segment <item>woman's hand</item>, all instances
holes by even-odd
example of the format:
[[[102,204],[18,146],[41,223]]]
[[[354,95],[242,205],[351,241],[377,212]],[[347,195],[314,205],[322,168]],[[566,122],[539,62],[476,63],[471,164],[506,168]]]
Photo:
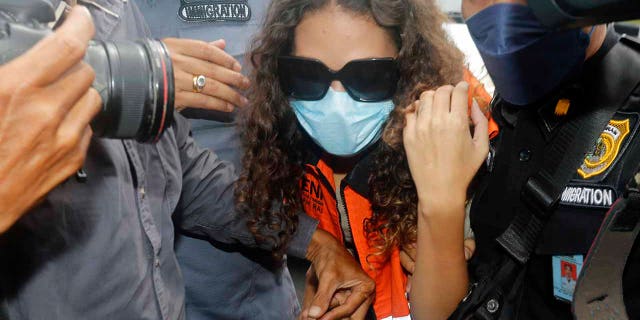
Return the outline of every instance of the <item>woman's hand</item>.
[[[451,212],[451,210],[437,210],[441,208],[448,208],[452,203],[464,205],[467,189],[481,164],[485,161],[489,149],[488,126],[487,120],[475,102],[471,109],[471,119],[475,128],[472,136],[469,126],[468,105],[468,83],[462,82],[455,86],[444,86],[434,91],[425,91],[406,113],[406,126],[404,130],[404,145],[411,173],[417,190],[420,206],[419,211],[428,216],[440,212]]]

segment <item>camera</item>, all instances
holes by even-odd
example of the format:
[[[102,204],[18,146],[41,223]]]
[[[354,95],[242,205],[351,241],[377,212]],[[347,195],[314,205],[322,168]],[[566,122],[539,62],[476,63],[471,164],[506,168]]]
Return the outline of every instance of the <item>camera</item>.
[[[121,42],[91,41],[84,59],[94,70],[96,76],[92,86],[100,93],[103,104],[99,114],[91,121],[91,126],[96,136],[107,138],[134,139],[141,142],[150,142],[157,141],[173,119],[174,101],[174,82],[172,66],[168,51],[161,41],[146,39],[134,42]],[[22,54],[44,37],[52,32],[47,25],[57,19],[52,3],[46,0],[1,0],[0,5],[0,65]]]

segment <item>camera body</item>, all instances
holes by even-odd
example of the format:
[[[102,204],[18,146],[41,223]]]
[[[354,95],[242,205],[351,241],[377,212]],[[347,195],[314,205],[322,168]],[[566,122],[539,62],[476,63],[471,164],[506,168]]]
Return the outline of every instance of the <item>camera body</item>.
[[[101,111],[93,120],[91,125],[95,135],[108,138],[133,139],[143,142],[157,141],[173,119],[174,101],[174,82],[172,64],[167,50],[162,42],[148,39],[135,42],[117,42],[95,41],[90,42],[84,60],[94,69],[96,77],[92,86],[101,94],[103,105]],[[43,38],[52,33],[47,24],[56,20],[55,12],[52,3],[46,0],[3,0],[0,4],[0,65],[21,55]]]

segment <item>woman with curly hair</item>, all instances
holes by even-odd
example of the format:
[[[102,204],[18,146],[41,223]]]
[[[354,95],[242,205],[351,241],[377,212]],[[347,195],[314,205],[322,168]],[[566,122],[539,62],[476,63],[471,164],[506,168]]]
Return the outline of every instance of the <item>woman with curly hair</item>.
[[[319,221],[319,226],[340,240],[376,283],[376,295],[372,310],[358,309],[354,315],[346,314],[339,306],[351,292],[339,292],[331,305],[314,305],[312,279],[308,279],[303,317],[317,318],[330,308],[326,316],[362,319],[367,315],[379,319],[410,319],[406,291],[407,279],[399,260],[399,248],[417,241],[418,213],[423,204],[420,188],[429,177],[422,175],[420,159],[424,154],[418,130],[406,131],[404,127],[420,114],[430,114],[423,102],[416,102],[423,92],[461,81],[465,76],[462,53],[448,40],[442,26],[446,19],[431,0],[279,0],[271,3],[265,23],[252,48],[251,61],[254,67],[250,105],[245,111],[242,129],[244,148],[243,168],[236,192],[239,210],[252,216],[249,226],[259,241],[272,241],[278,244],[273,252],[275,259],[282,260],[287,244],[296,230],[298,212],[302,210]],[[480,124],[486,120],[476,105],[473,119]],[[468,85],[460,84],[470,99],[481,90],[468,90]],[[421,149],[405,153],[403,133],[411,148]],[[469,136],[468,117],[465,111],[464,121]],[[465,193],[469,182],[461,181],[455,184],[465,187]],[[473,162],[470,166],[476,171],[481,164]],[[462,240],[457,251],[463,253]],[[409,128],[423,128],[414,124]],[[487,100],[486,93],[479,98]]]

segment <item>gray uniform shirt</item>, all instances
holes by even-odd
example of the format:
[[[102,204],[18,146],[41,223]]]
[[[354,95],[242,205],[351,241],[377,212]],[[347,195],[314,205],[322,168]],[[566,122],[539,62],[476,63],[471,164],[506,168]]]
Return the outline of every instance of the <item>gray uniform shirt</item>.
[[[0,236],[0,289],[11,319],[184,319],[184,284],[173,248],[174,225],[197,235],[224,243],[255,246],[254,240],[246,227],[246,222],[233,211],[233,182],[236,176],[228,163],[219,160],[216,155],[199,148],[189,134],[189,123],[176,113],[176,121],[156,144],[140,144],[136,142],[93,138],[84,167],[88,175],[86,183],[70,178],[51,192],[41,204],[28,213],[6,233]],[[143,19],[130,1],[106,0],[100,2],[120,17],[113,20],[98,10],[92,10],[99,38],[133,38],[146,35]],[[301,215],[302,224],[288,253],[303,257],[316,223]]]
[[[299,305],[294,287],[288,268],[273,269],[264,261],[264,253],[245,250],[236,246],[230,246],[178,233],[175,246],[177,257],[184,276],[186,292],[186,314],[188,320],[221,319],[293,319],[299,312]],[[179,0],[135,0],[155,38],[175,37],[196,39],[208,42],[220,39],[226,39],[226,51],[243,64],[243,72],[247,73],[250,66],[246,62],[245,56],[253,36],[259,29],[270,1],[263,0],[233,1],[200,1],[191,6]],[[182,114],[191,118],[193,136],[199,145],[213,150],[221,159],[231,162],[236,168],[240,168],[241,147],[236,126],[232,116],[222,113],[197,111],[192,109]],[[234,18],[233,4],[246,10],[235,12],[236,21],[215,21],[227,12]],[[186,19],[194,19],[189,23]]]

